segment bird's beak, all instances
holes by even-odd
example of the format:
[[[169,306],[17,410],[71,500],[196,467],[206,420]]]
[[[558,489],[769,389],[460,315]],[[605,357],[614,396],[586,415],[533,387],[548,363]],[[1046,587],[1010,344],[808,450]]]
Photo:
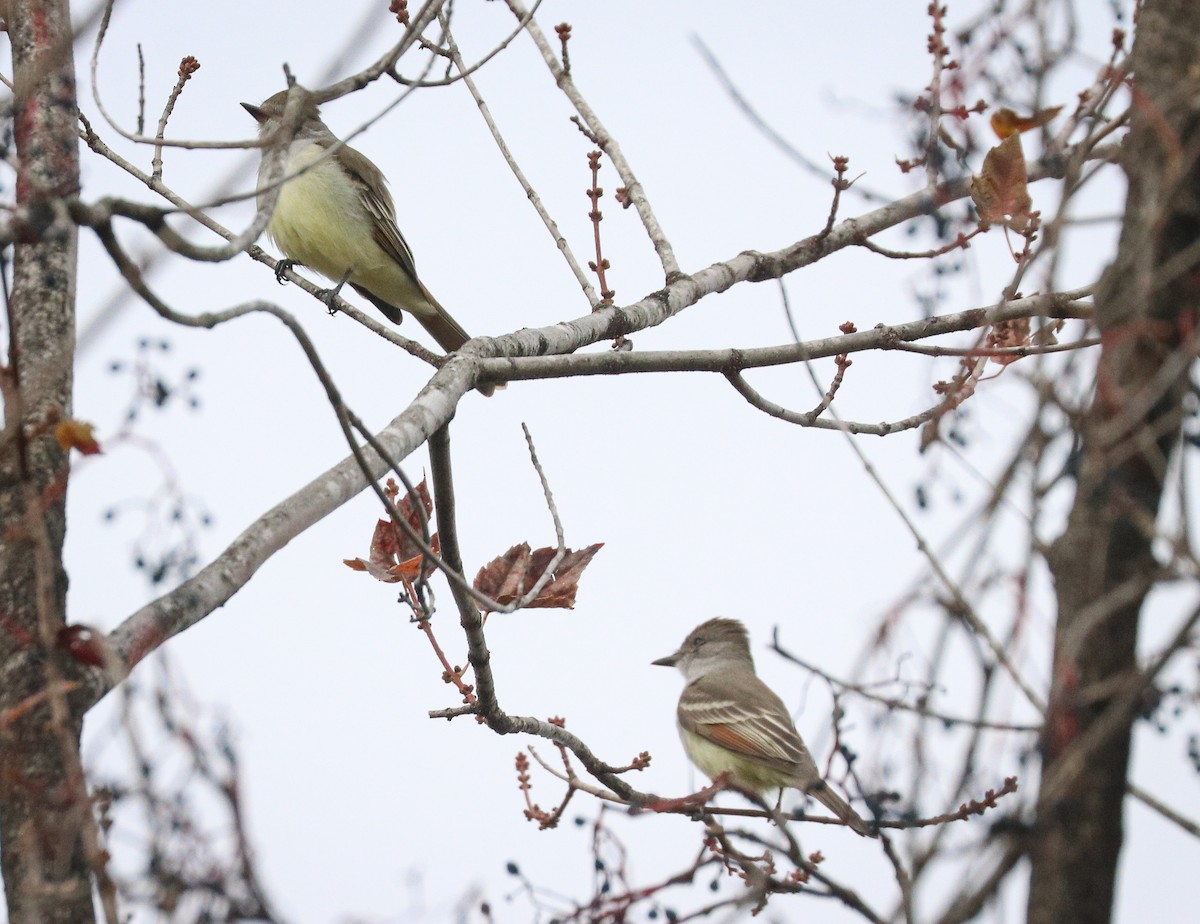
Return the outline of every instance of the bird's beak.
[[[258,106],[244,102],[240,104],[260,125],[269,119],[267,113]]]
[[[658,659],[651,662],[652,666],[663,666],[672,667],[676,666],[679,656],[677,651],[675,654]]]

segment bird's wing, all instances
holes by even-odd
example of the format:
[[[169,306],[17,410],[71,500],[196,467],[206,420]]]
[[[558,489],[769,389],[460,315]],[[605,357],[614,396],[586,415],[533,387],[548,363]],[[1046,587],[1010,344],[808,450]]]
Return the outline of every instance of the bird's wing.
[[[340,163],[357,187],[363,204],[373,218],[373,237],[386,254],[390,256],[413,282],[427,304],[425,308],[418,304],[407,304],[400,306],[414,313],[447,352],[460,348],[470,337],[439,303],[418,277],[412,252],[397,225],[394,204],[382,173],[368,158],[349,146],[344,146],[338,153]],[[372,301],[383,309],[378,298],[369,295]]]
[[[339,161],[356,185],[363,204],[373,218],[375,240],[386,253],[393,258],[413,280],[417,282],[417,274],[412,253],[397,225],[394,204],[382,173],[368,158],[349,146],[344,146],[336,153]]]
[[[683,727],[729,750],[789,773],[816,768],[812,758],[794,726],[781,700],[753,674],[736,683],[728,673],[716,677],[700,677],[685,688],[678,705],[677,717]]]

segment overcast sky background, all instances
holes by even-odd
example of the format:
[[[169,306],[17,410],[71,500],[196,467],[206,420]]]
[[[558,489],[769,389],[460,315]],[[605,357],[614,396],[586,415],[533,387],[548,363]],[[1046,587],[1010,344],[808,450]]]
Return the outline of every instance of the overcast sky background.
[[[673,727],[680,677],[650,666],[700,621],[722,614],[748,623],[761,673],[789,704],[821,764],[829,744],[827,695],[765,649],[772,635],[832,672],[848,675],[881,616],[924,567],[914,543],[838,433],[795,428],[753,410],[720,377],[698,373],[515,384],[491,400],[468,394],[452,425],[461,536],[468,574],[516,542],[553,545],[554,534],[519,426],[529,424],[572,546],[606,543],[582,580],[577,609],[496,616],[487,625],[501,702],[510,714],[559,715],[604,759],[619,764],[648,749],[654,762],[632,785],[678,795],[703,782],[687,765]],[[346,569],[341,559],[365,555],[380,505],[367,492],[280,551],[228,605],[166,646],[175,673],[197,705],[197,723],[228,722],[241,754],[249,827],[269,894],[289,921],[446,921],[467,891],[478,886],[501,921],[531,921],[533,912],[504,865],[513,859],[534,883],[582,900],[592,875],[587,827],[541,832],[524,819],[512,761],[524,740],[499,737],[467,720],[430,722],[425,713],[459,702],[389,587]],[[915,96],[929,80],[925,0],[888,3],[547,2],[537,16],[545,32],[570,21],[573,77],[631,162],[686,271],[750,250],[775,250],[821,229],[829,212],[830,184],[800,170],[745,122],[696,50],[699,35],[770,123],[815,161],[840,153],[871,188],[896,197],[916,188],[893,161],[910,154],[897,95]],[[76,415],[97,424],[102,439],[120,428],[132,383],[108,366],[131,358],[139,338],[168,339],[172,349],[153,362],[177,375],[196,366],[195,412],[177,401],[139,421],[137,432],[168,456],[181,489],[213,515],[199,541],[206,562],[259,515],[347,454],[318,382],[284,327],[269,317],[250,317],[210,332],[175,329],[131,301],[106,325],[89,326],[121,282],[86,232],[79,288],[81,332]],[[417,92],[354,142],[390,177],[400,222],[425,283],[471,333],[499,334],[583,315],[588,304],[498,153],[463,86]],[[99,62],[99,85],[108,109],[131,130],[136,112],[136,43],[145,49],[148,123],[153,125],[184,54],[202,62],[169,123],[172,138],[248,139],[255,127],[237,103],[260,101],[283,86],[283,63],[310,87],[371,8],[378,25],[336,75],[361,69],[400,37],[384,3],[121,1]],[[300,317],[353,409],[377,430],[399,413],[428,377],[426,368],[243,257],[221,265],[168,261],[151,281],[178,311],[199,312],[270,298]],[[81,465],[71,483],[68,543],[71,618],[109,630],[156,593],[128,563],[144,521],[133,507],[107,525],[102,511],[151,493],[163,478],[150,453],[131,441]],[[582,261],[591,258],[586,143],[532,43],[523,35],[476,76],[506,140]],[[847,250],[786,281],[803,336],[831,336],[848,319],[862,329],[919,317],[914,292],[930,290],[928,267]],[[1195,842],[1132,802],[1119,919],[1183,921],[1200,900]],[[768,345],[790,340],[776,285],[740,286],[632,339],[637,350]],[[970,468],[943,451],[920,457],[916,432],[860,442],[886,482],[913,512],[916,485],[932,485],[920,526],[933,541],[950,535],[985,488]],[[857,357],[837,401],[842,416],[869,421],[900,419],[932,403],[931,383],[953,373],[953,361],[890,354]],[[970,464],[986,476],[1001,469],[1032,396],[1016,369],[979,390],[965,426]],[[614,820],[629,848],[634,883],[647,884],[686,865],[699,845],[699,828],[679,817]],[[661,269],[635,215],[606,196],[602,231],[619,304],[661,288]],[[1134,778],[1194,818],[1200,811],[1194,776],[1183,771],[1181,733],[1159,739],[1140,730]],[[823,851],[829,872],[868,894],[892,874],[878,849],[843,830],[801,828],[806,848]],[[971,272],[947,282],[939,313],[994,302],[1013,265],[996,231],[966,253]],[[163,179],[192,201],[206,201],[216,178],[257,154],[168,150]],[[458,2],[453,26],[468,61],[479,56],[514,25],[503,3]],[[1065,67],[1061,100],[1070,104],[1108,51],[1110,4],[1083,3],[1093,55]],[[401,92],[387,80],[325,108],[324,120],[342,136],[383,110]],[[1115,240],[1109,228],[1066,250],[1061,280],[1071,286],[1092,283]],[[817,397],[802,367],[750,376],[773,400],[804,411]],[[113,166],[84,151],[83,194],[154,198]],[[88,718],[87,757],[99,769],[120,766],[110,704]],[[868,677],[920,669],[920,641],[933,617],[900,626],[892,660]],[[82,106],[107,142],[148,168],[151,152],[119,141],[88,99],[87,49],[79,55]],[[836,922],[856,919],[833,904],[776,897],[773,912]],[[442,581],[438,634],[453,661],[466,658],[449,595]],[[1052,624],[1051,600],[1042,595],[1032,609],[1032,645]],[[1032,789],[1033,772],[996,753],[991,786],[1017,771]],[[536,770],[534,796],[547,810],[558,801],[560,785]],[[243,228],[252,210],[246,202],[215,211],[228,227]],[[873,730],[851,714],[850,745],[871,751]],[[1119,208],[1119,186],[1099,188],[1097,213]],[[596,817],[595,801],[577,796],[568,816]],[[1035,207],[1053,207],[1057,189],[1034,187]],[[859,768],[870,777],[888,757],[886,746]],[[620,184],[607,160],[600,179],[608,195]],[[403,464],[418,479],[427,463],[421,452]],[[961,837],[983,838],[986,824],[975,819]],[[1020,561],[1021,550],[994,549],[996,560]],[[1008,918],[1021,914],[1021,895],[1009,893]],[[850,194],[842,217],[868,208]],[[428,341],[411,320],[401,332]]]

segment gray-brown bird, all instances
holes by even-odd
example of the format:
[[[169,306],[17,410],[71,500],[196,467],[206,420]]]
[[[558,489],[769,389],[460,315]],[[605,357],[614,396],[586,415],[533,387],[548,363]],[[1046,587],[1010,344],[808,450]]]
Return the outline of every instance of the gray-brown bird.
[[[347,282],[395,324],[401,323],[403,311],[412,314],[446,352],[458,350],[470,337],[433,296],[418,277],[412,253],[397,225],[394,204],[384,176],[375,164],[354,148],[342,144],[320,118],[318,107],[306,95],[299,127],[285,157],[284,178],[267,232],[291,262],[308,266],[335,282]],[[260,135],[266,139],[280,127],[288,95],[286,89],[269,97],[261,105],[241,104],[259,124]],[[268,162],[265,147],[259,173],[260,187],[267,182]]]
[[[749,645],[747,630],[740,621],[717,617],[694,628],[674,654],[654,661],[654,665],[678,667],[687,681],[677,707],[677,725],[684,748],[691,761],[712,780],[724,774],[734,787],[761,796],[764,792],[790,787],[812,796],[857,833],[871,838],[879,835],[848,803],[823,780],[813,758],[796,729],[782,700],[757,677]]]

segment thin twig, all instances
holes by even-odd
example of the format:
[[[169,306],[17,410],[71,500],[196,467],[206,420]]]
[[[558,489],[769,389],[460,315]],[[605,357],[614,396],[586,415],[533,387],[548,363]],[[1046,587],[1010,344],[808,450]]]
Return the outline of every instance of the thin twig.
[[[168,121],[176,103],[185,85],[195,71],[199,69],[200,63],[192,56],[184,57],[179,65],[177,81],[170,92],[159,120],[155,136],[156,142],[153,155],[151,176],[161,181],[163,164],[162,156],[163,148],[162,143]]]
[[[646,197],[644,190],[622,152],[618,143],[608,131],[560,64],[549,42],[534,19],[530,18],[519,0],[505,0],[511,11],[520,19],[527,19],[526,30],[537,46],[558,87],[567,96],[603,151],[612,161],[627,191],[626,195],[635,207],[658,256],[667,280],[673,280],[680,272],[680,268],[669,240],[663,231]]]
[[[550,215],[541,198],[524,174],[498,128],[474,81],[465,67],[461,55],[449,29],[449,25],[443,16],[440,20],[445,31],[450,55],[465,85],[472,96],[500,152],[537,213],[582,289],[590,305],[594,307],[599,303],[599,298],[582,268],[576,259],[567,240],[559,230],[557,224]],[[531,17],[538,4],[527,14]],[[522,21],[519,30],[525,27]]]

